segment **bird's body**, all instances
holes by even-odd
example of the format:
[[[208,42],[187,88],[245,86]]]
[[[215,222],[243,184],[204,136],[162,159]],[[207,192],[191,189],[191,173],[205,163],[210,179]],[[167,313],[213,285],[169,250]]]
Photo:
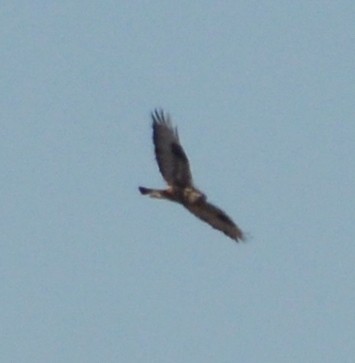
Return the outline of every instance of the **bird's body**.
[[[181,204],[193,214],[202,220],[210,224],[212,227],[221,231],[231,238],[237,241],[244,239],[244,234],[228,215],[222,210],[208,202],[206,195],[195,187],[194,187],[188,159],[179,141],[177,129],[172,127],[169,116],[164,114],[164,112],[156,110],[152,115],[153,123],[153,140],[155,147],[155,153],[160,172],[168,184],[168,189],[162,190],[139,187],[141,194],[155,198],[166,199]]]
[[[150,197],[166,199],[177,202],[184,205],[184,206],[192,203],[205,202],[207,197],[201,192],[196,189],[188,187],[184,188],[179,187],[175,188],[170,188],[162,190],[152,189],[143,187],[139,187],[141,194],[145,195],[149,195]]]

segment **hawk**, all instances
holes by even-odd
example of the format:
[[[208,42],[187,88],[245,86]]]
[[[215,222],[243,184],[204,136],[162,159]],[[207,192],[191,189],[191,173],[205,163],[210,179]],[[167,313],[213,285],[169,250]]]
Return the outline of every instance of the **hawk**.
[[[182,205],[193,214],[210,225],[214,228],[221,231],[229,237],[237,241],[244,240],[244,235],[242,231],[224,211],[208,202],[205,194],[194,186],[188,159],[184,150],[180,143],[177,128],[172,126],[169,115],[164,113],[163,110],[155,110],[152,114],[153,139],[156,159],[159,169],[163,177],[168,184],[168,188],[164,190],[139,187],[140,193],[155,198],[166,199],[178,203]]]

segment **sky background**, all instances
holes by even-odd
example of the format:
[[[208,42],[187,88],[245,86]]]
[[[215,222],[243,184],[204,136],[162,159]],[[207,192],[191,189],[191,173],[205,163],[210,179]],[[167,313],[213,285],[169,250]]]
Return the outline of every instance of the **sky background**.
[[[185,362],[353,363],[355,355],[355,66],[355,1],[319,1],[34,1],[3,1],[0,6],[0,94],[0,163],[1,167],[0,242],[0,340],[1,362],[31,363],[46,362]],[[156,106],[170,112],[191,163],[196,185],[207,193],[210,200],[228,212],[249,236],[247,243],[237,244],[173,203],[145,198],[138,193],[137,186],[164,187],[153,154],[150,113]]]

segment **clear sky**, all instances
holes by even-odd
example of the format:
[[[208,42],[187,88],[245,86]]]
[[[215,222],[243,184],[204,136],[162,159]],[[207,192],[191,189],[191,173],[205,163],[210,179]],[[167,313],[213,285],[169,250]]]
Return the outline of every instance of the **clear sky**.
[[[29,1],[3,1],[0,7],[1,53],[0,141],[1,189],[0,220],[0,340],[1,362],[32,363],[45,362],[88,363],[115,362],[244,363],[355,362],[355,41],[355,1],[56,1]],[[238,244],[201,222],[177,204],[141,197],[136,186],[164,187],[153,154],[150,113],[157,106],[170,112],[192,166],[196,185],[208,194],[209,199],[228,212],[249,236],[247,243]]]

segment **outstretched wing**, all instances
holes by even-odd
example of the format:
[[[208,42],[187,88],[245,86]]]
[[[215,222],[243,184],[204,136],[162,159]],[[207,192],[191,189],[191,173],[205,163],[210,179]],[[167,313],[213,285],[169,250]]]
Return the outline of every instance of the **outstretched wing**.
[[[238,242],[240,240],[244,240],[245,238],[244,234],[228,215],[224,211],[213,205],[205,201],[201,200],[201,202],[184,205],[189,211],[202,220],[206,222],[216,229],[221,231],[228,236]]]
[[[153,140],[155,147],[155,153],[160,172],[169,185],[173,186],[186,187],[192,185],[192,178],[188,159],[179,141],[177,129],[172,127],[169,115],[165,115],[162,110],[156,110],[152,113],[153,125]]]

